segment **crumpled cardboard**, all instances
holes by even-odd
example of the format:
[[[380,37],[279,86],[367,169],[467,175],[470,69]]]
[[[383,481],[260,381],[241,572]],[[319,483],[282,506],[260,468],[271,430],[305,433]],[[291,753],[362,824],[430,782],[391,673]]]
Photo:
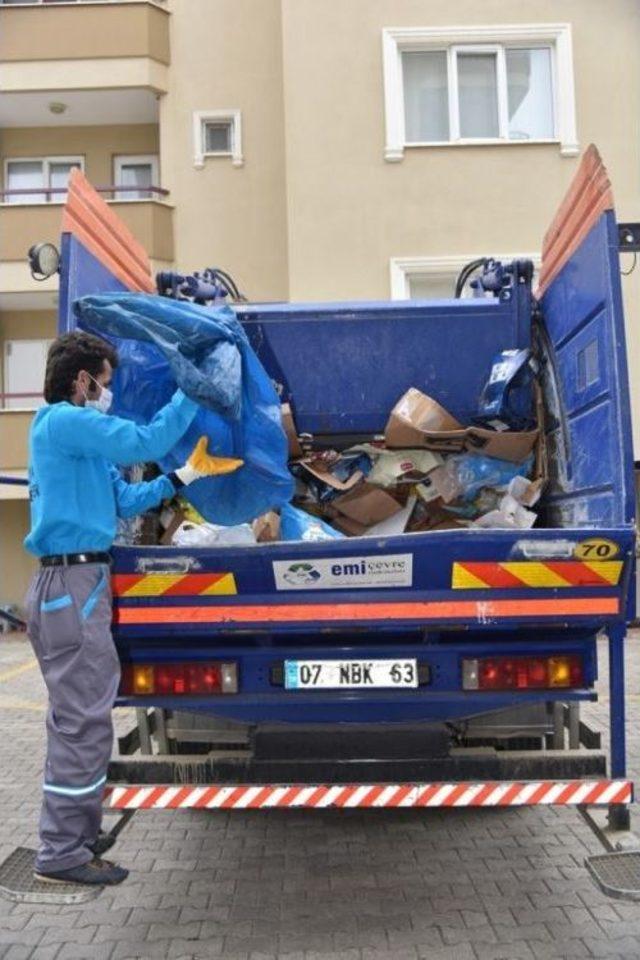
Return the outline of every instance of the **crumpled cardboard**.
[[[173,537],[178,529],[186,519],[185,512],[179,507],[174,508],[168,507],[163,510],[160,515],[160,525],[164,528],[159,540],[159,544],[167,546],[172,544]]]
[[[538,430],[523,432],[499,432],[473,426],[465,428],[435,400],[415,388],[410,388],[400,399],[391,412],[385,431],[386,444],[391,448],[410,447],[421,447],[446,453],[460,452],[464,450],[480,452],[487,456],[519,463],[525,460],[533,448],[538,436]]]
[[[345,481],[341,481],[331,473],[330,467],[321,460],[316,459],[298,460],[299,465],[308,473],[318,480],[338,491],[344,492],[349,491],[357,485],[363,479],[364,475],[361,470],[355,470],[353,474]]]
[[[402,510],[402,505],[383,489],[363,482],[353,490],[333,500],[332,505],[338,513],[367,527],[371,526],[392,516]]]
[[[289,459],[295,459],[302,457],[303,451],[298,438],[298,434],[290,403],[281,403],[281,409],[282,425],[288,440],[289,446]]]
[[[397,513],[369,527],[366,535],[371,536],[386,537],[399,535],[405,532],[408,523],[416,503],[416,497],[412,496],[408,500],[405,506]]]

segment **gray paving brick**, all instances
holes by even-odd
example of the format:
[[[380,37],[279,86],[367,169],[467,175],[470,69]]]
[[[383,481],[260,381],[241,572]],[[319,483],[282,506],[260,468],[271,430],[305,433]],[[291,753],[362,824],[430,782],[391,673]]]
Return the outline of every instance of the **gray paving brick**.
[[[131,942],[121,942],[114,944],[109,944],[112,948],[112,954],[110,960],[164,960],[167,956],[168,950],[170,946],[170,940],[156,941],[152,943],[147,941]]]
[[[342,950],[326,952],[310,951],[306,951],[305,960],[360,960],[360,952],[356,949],[351,949],[347,950]]]
[[[515,926],[509,925],[495,924],[494,928],[498,942],[503,943],[512,943],[521,940],[526,940],[553,941],[555,938],[546,925],[542,923],[536,924],[519,924]]]
[[[217,939],[199,940],[195,942],[179,938],[170,941],[167,957],[172,958],[183,956],[212,957],[225,957],[222,937]]]
[[[114,943],[92,944],[90,945],[74,943],[68,943],[61,946],[55,956],[56,960],[88,960],[89,956],[91,960],[111,960],[114,949]]]
[[[33,917],[33,914],[23,913],[25,914],[13,915],[7,915],[0,917],[0,930],[7,932],[12,931],[19,931],[26,927],[29,922]]]
[[[607,939],[614,940],[620,939],[626,937],[636,937],[640,945],[640,904],[637,908],[636,919],[617,919],[612,921],[600,919],[598,922],[602,932],[606,935]],[[591,924],[596,923],[592,918]],[[594,937],[599,935],[595,932]]]
[[[2,954],[3,960],[53,960],[57,958],[59,949],[58,945],[32,947],[19,944],[15,944],[8,948],[7,952]]]
[[[592,956],[597,957],[610,957],[627,954],[634,956],[633,952],[635,949],[635,957],[640,956],[640,939],[633,937],[618,938],[614,941],[608,941],[603,938],[597,940],[592,938],[586,937],[585,942]]]
[[[46,931],[42,928],[34,928],[29,930],[23,929],[19,931],[7,930],[3,930],[0,926],[0,945],[5,944],[11,945],[16,944],[33,947],[41,941],[43,935]]]
[[[535,955],[528,943],[523,940],[519,940],[508,944],[487,945],[483,944],[474,945],[474,949],[478,960],[535,960]]]
[[[122,927],[115,925],[102,924],[95,929],[94,943],[123,941],[136,942],[144,942],[147,938],[149,927],[148,925],[129,925]]]
[[[43,934],[39,944],[46,945],[54,943],[63,944],[70,942],[78,944],[89,944],[98,928],[94,926],[89,926],[81,928],[74,928],[70,929],[63,927],[50,927],[38,930]],[[28,931],[23,931],[21,935],[22,936]]]
[[[434,926],[430,928],[425,927],[407,932],[390,932],[387,934],[389,945],[393,948],[414,947],[419,943],[423,943],[427,942],[435,946],[447,945],[439,928]]]
[[[418,956],[417,948],[398,948],[394,950],[381,949],[377,948],[364,948],[361,952],[361,956],[362,960],[415,960]]]
[[[530,941],[529,944],[537,960],[569,960],[569,958],[578,958],[584,960],[591,955],[584,941],[580,940],[562,940],[559,942],[550,942]]]
[[[417,954],[420,960],[476,960],[476,955],[473,949],[469,943],[462,943],[455,946],[447,946],[434,949],[429,945],[417,945]]]
[[[490,944],[497,942],[497,937],[492,927],[488,925],[484,927],[478,927],[471,929],[463,928],[441,927],[441,934],[445,944],[457,945],[467,942],[475,944],[481,943]]]
[[[135,905],[127,919],[127,924],[144,925],[162,924],[167,925],[171,924],[175,931],[175,925],[178,924],[181,908],[176,906],[172,908],[139,908]]]

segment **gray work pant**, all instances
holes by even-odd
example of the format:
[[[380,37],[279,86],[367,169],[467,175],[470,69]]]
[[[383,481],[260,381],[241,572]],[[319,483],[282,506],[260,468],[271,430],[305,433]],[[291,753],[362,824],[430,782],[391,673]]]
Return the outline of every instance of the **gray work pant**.
[[[28,631],[49,695],[49,706],[47,718],[47,748],[40,827],[41,844],[36,861],[36,869],[52,872],[69,869],[93,858],[89,845],[95,841],[100,827],[103,790],[113,742],[112,710],[120,678],[120,666],[111,634],[111,601],[109,565],[93,563],[41,568],[34,576],[27,595]]]

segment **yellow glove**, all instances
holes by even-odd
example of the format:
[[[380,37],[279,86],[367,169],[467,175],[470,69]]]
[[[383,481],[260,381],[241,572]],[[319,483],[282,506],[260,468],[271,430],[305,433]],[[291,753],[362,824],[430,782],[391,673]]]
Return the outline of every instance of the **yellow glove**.
[[[217,476],[232,473],[243,465],[244,461],[239,459],[208,455],[207,451],[208,437],[201,436],[184,466],[174,472],[183,485],[187,485],[196,480],[206,476]]]

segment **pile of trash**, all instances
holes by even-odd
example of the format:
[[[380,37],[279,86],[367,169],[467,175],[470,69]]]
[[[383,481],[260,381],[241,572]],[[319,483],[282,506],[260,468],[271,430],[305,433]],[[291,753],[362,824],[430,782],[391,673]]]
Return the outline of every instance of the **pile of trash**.
[[[315,445],[312,437],[298,434],[290,405],[282,404],[282,423],[289,440],[290,470],[295,480],[293,501],[248,523],[226,527],[206,522],[188,502],[178,497],[159,514],[160,533],[154,543],[184,547],[236,545],[295,540],[312,541],[361,536],[391,536],[407,533],[475,528],[530,529],[538,519],[535,509],[543,491],[545,473],[540,453],[539,406],[535,364],[528,350],[503,352],[496,357],[472,424],[461,425],[440,403],[414,387],[407,390],[392,409],[383,434],[340,450]]]

